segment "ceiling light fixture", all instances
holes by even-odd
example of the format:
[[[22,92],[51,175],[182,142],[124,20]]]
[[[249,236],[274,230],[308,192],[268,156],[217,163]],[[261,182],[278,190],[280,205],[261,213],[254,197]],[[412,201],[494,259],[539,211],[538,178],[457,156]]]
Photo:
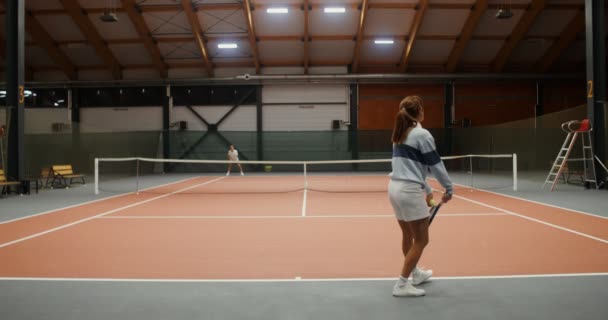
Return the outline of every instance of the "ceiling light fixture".
[[[220,43],[219,45],[218,43],[218,48],[221,49],[235,49],[239,46],[235,43]]]
[[[496,19],[503,19],[501,20],[511,19],[514,15],[511,10],[511,1],[505,1],[507,0],[499,2],[498,6],[498,10],[495,16]]]
[[[117,22],[118,20],[117,13],[116,15],[116,10],[117,6],[115,2],[117,0],[109,0],[108,2],[107,0],[108,6],[109,7],[105,9],[103,13],[99,18],[102,22]]]
[[[326,7],[325,9],[324,7],[324,12],[327,13],[345,13],[346,9],[343,7]]]
[[[275,7],[273,8],[269,8],[267,9],[267,13],[274,14],[284,14],[288,13],[288,8],[282,7]]]
[[[390,39],[377,39],[373,42],[375,42],[375,44],[394,44],[394,40]]]

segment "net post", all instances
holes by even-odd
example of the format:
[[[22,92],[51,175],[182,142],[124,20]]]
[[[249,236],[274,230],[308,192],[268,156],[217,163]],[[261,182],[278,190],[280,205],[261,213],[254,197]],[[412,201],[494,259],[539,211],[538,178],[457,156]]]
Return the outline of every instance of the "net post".
[[[473,155],[469,155],[469,160],[470,178],[470,186],[472,190],[474,188],[473,167]]]
[[[307,174],[307,162],[304,162],[303,165],[304,181],[304,189],[306,190],[308,189]]]
[[[516,191],[518,190],[518,181],[517,170],[518,172],[517,165],[517,154],[515,153],[513,153],[513,190]]]
[[[140,160],[138,157],[136,160],[136,194],[139,194],[139,168]]]
[[[97,195],[99,194],[99,160],[100,159],[96,158],[94,160],[94,194]]]

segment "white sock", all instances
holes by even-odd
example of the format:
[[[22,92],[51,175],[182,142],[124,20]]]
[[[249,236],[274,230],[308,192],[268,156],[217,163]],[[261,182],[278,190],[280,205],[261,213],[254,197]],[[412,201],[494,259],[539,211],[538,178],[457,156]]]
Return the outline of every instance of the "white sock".
[[[397,283],[397,286],[402,286],[406,284],[408,280],[409,279],[402,277],[404,276],[400,276]]]

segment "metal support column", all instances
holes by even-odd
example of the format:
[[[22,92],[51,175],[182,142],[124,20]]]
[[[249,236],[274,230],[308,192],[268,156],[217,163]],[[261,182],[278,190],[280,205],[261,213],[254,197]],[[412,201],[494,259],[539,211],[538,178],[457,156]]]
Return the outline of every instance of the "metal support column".
[[[257,160],[264,160],[264,156],[263,133],[263,101],[262,94],[263,86],[261,85],[256,88],[256,126],[257,148]]]
[[[607,158],[606,149],[606,128],[607,124],[606,115],[606,87],[607,89],[606,74],[605,19],[605,12],[606,0],[585,0],[586,37],[587,91],[587,114],[593,129],[593,150],[595,154],[600,161],[605,162]],[[600,164],[596,162],[596,169],[598,186],[600,186],[606,181],[606,174]]]
[[[544,83],[540,81],[536,81],[536,95],[535,116],[535,129],[536,127],[536,118],[540,117],[540,116],[544,115]]]
[[[348,129],[349,131],[349,144],[351,152],[351,156],[353,160],[359,159],[358,124],[358,84],[351,84],[350,87],[350,92],[349,113],[350,117],[349,120],[350,124]]]
[[[72,159],[74,159],[75,165],[79,168],[89,168],[90,163],[84,163],[89,159],[81,159],[80,145],[81,143],[80,135],[81,131],[80,126],[80,89],[76,88],[68,89],[67,95],[68,97],[68,106],[70,114],[71,129],[72,143]]]
[[[444,125],[443,144],[442,142],[443,148],[442,152],[446,154],[451,154],[452,143],[451,136],[451,129],[454,118],[454,104],[455,100],[454,91],[454,82],[450,81],[445,84],[445,93],[444,116]]]
[[[170,113],[171,109],[172,99],[170,91],[170,86],[167,86],[166,94],[165,94],[162,107],[162,127],[163,157],[165,159],[169,159],[171,154],[170,152],[171,148],[170,137]],[[164,172],[168,171],[168,166],[166,162],[164,166]]]
[[[8,0],[6,3],[6,11],[5,15],[6,23],[6,61],[5,65],[6,71],[6,76],[7,106],[11,115],[8,126],[9,130],[8,135],[8,148],[7,177],[17,180],[21,180],[25,179],[25,159],[24,136],[24,105],[25,99],[24,76],[24,56],[25,34],[24,26],[25,18],[25,9],[24,5],[25,1],[17,0]]]

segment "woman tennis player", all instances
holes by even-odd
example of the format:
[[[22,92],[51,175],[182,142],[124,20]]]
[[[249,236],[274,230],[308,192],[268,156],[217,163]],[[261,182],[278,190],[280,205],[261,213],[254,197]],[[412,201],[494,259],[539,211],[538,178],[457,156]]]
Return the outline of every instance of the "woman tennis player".
[[[240,163],[239,164],[238,152],[234,147],[234,145],[230,145],[227,155],[227,159],[230,161],[237,161],[236,164],[239,168],[242,176],[244,175],[243,170]],[[233,164],[229,162],[226,176],[229,176],[231,171],[232,165]]]
[[[402,232],[402,250],[405,258],[400,277],[393,289],[393,295],[399,297],[425,295],[425,291],[414,286],[422,283],[428,280],[432,274],[432,270],[423,270],[416,267],[425,247],[428,243],[429,212],[427,208],[433,199],[432,189],[426,181],[426,175],[428,168],[446,190],[441,200],[445,203],[451,199],[453,192],[452,183],[436,149],[434,139],[430,133],[419,125],[424,119],[424,112],[422,99],[417,96],[409,96],[401,101],[399,110],[396,116],[392,139],[393,147],[391,179],[388,188],[389,198]],[[411,274],[413,280],[407,280]]]

